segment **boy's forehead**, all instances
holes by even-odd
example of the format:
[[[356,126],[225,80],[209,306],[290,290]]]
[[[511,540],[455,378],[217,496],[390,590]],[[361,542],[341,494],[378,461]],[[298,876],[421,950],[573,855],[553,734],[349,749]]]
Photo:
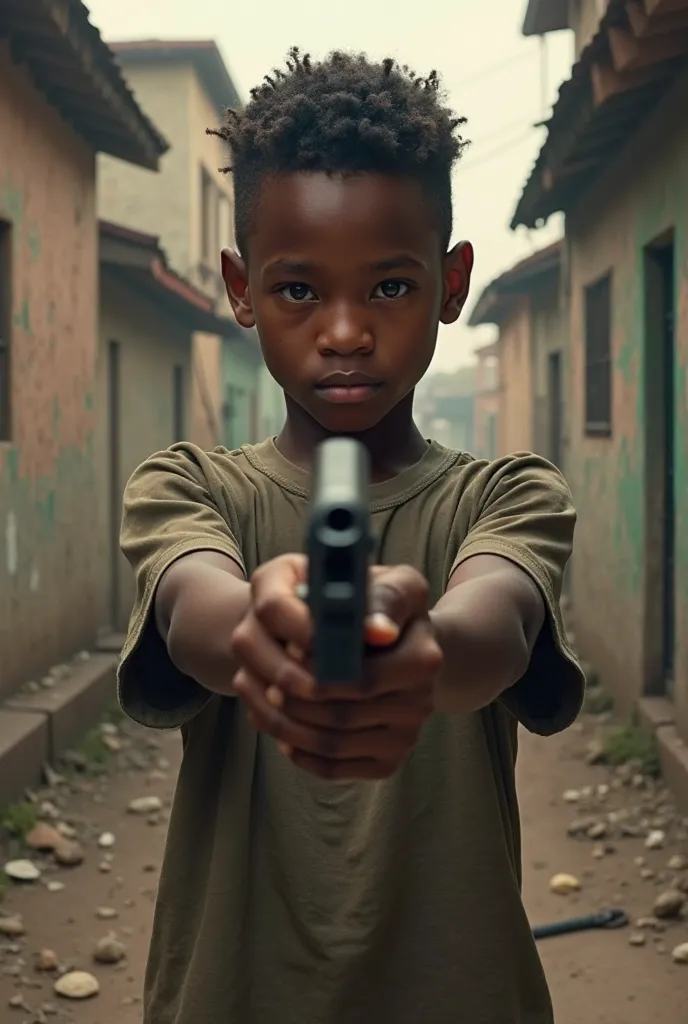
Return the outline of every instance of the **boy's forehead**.
[[[355,246],[359,249],[397,248],[422,252],[436,247],[438,234],[432,207],[419,182],[414,179],[369,173],[334,175],[317,172],[297,172],[267,177],[261,185],[254,209],[252,243],[265,254],[272,249],[327,244],[330,238],[334,244]]]

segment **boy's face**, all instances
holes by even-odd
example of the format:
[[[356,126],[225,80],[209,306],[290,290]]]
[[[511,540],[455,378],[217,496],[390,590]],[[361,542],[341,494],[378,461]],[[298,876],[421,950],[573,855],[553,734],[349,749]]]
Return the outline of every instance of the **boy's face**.
[[[296,173],[267,179],[262,185],[253,218],[248,266],[234,253],[223,252],[223,273],[237,321],[244,327],[257,327],[265,362],[285,392],[329,433],[357,433],[373,428],[410,393],[427,369],[435,349],[438,324],[456,321],[467,296],[473,257],[470,245],[462,244],[444,256],[430,207],[419,182],[371,174],[333,178],[322,173]]]

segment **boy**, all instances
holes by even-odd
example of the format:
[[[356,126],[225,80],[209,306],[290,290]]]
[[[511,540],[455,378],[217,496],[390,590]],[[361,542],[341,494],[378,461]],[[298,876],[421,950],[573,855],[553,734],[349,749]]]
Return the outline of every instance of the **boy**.
[[[223,276],[237,320],[243,327],[257,326],[265,362],[284,390],[288,416],[279,437],[240,450],[205,452],[186,442],[150,458],[131,478],[126,493],[121,545],[137,576],[137,597],[120,671],[120,698],[128,714],[146,725],[182,729],[184,747],[155,919],[146,987],[146,1024],[549,1024],[553,1011],[520,896],[519,822],[514,780],[517,722],[544,734],[570,725],[581,705],[583,681],[562,626],[558,601],[576,519],[567,487],[554,467],[530,454],[485,463],[425,440],[412,420],[413,389],[431,364],[439,322],[454,322],[466,300],[474,255],[466,242],[451,248],[451,168],[463,147],[459,121],[440,103],[437,77],[420,80],[392,63],[339,54],[317,64],[293,51],[285,70],[264,81],[243,111],[230,113],[220,134],[229,145],[235,182],[238,253],[222,252]],[[310,460],[318,441],[331,434],[355,435],[367,445],[373,465],[372,512],[376,549],[371,577],[365,686],[355,691],[318,693],[310,673],[311,618],[295,590],[305,578],[304,545]]]

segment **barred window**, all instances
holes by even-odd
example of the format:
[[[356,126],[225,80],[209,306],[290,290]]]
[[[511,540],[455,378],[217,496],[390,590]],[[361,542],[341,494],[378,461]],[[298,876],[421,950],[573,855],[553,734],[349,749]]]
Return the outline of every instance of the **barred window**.
[[[611,275],[609,274],[586,287],[585,292],[585,431],[587,435],[609,437],[612,432],[612,376],[611,353]]]

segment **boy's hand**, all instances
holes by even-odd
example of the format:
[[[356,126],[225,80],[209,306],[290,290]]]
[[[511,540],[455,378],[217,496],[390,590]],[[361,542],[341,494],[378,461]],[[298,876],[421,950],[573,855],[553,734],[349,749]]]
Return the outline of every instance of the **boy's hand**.
[[[306,605],[293,595],[297,585],[306,579],[306,562],[298,556],[287,556],[263,567],[253,578],[254,608],[234,634],[233,650],[242,667],[235,678],[236,691],[246,700],[252,722],[259,729],[275,737],[295,763],[320,776],[333,779],[379,779],[393,774],[413,747],[422,724],[433,709],[433,684],[442,666],[442,654],[428,616],[428,596],[426,580],[411,567],[376,567],[372,570],[366,638],[371,649],[366,661],[363,688],[348,687],[317,692],[307,659],[300,661],[297,651],[309,651],[312,626]]]

